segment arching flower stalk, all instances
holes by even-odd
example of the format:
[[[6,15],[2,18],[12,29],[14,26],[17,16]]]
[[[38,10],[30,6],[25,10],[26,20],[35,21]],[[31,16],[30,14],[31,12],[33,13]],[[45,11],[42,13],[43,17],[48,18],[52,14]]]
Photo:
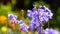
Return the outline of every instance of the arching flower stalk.
[[[16,23],[20,24],[20,30],[23,31],[28,32],[28,28],[29,29],[32,31],[36,31],[40,34],[43,34],[43,25],[44,27],[43,22],[45,22],[45,23],[49,21],[49,19],[52,19],[53,13],[52,14],[51,9],[50,11],[47,7],[43,6],[39,6],[39,8],[35,8],[37,7],[35,5],[34,8],[31,10],[27,10],[28,12],[28,14],[27,14],[30,19],[31,17],[31,20],[29,26],[26,26],[25,22],[24,24],[22,20],[18,21],[17,18],[18,17],[12,14],[10,14],[8,15],[9,19],[13,21],[12,23],[18,22]]]
[[[8,16],[11,22],[10,21],[11,24],[16,23],[17,23],[17,16],[12,14],[8,14]]]
[[[29,26],[28,27],[25,23],[24,24],[22,20],[18,21],[20,20],[17,20],[17,16],[16,16],[12,14],[8,14],[8,16],[11,21],[10,23],[12,24],[17,23],[20,25],[20,31],[28,32]]]
[[[18,24],[20,24],[20,31],[28,32],[29,26],[28,26],[24,23],[23,22],[21,19],[19,22],[18,20]]]

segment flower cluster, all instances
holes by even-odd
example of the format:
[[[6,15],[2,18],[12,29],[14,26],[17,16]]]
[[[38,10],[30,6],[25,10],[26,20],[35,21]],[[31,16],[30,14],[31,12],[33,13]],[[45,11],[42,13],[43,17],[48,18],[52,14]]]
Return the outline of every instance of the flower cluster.
[[[20,30],[23,31],[28,32],[29,26],[28,26],[24,23],[23,22],[21,19],[19,22],[18,20],[18,24],[20,24]]]
[[[43,34],[60,34],[59,31],[56,30],[51,28],[47,28],[43,30],[42,33]],[[39,34],[40,34],[40,30],[39,28],[35,31]]]
[[[52,14],[51,9],[50,11],[47,7],[43,6],[39,6],[39,7],[38,9],[35,5],[34,8],[31,10],[26,10],[28,11],[27,14],[30,19],[31,19],[30,22],[29,26],[27,26],[22,20],[18,21],[20,20],[17,20],[17,16],[16,16],[12,14],[10,14],[8,15],[9,19],[13,21],[14,22],[18,22],[16,23],[20,24],[20,31],[23,31],[28,32],[28,28],[29,29],[33,31],[37,30],[35,31],[39,32],[37,33],[40,34],[40,26],[43,26],[43,22],[48,22],[50,18],[51,19],[52,19],[53,13]],[[57,34],[58,33],[59,34],[58,31],[57,31],[53,29],[50,29],[46,28],[48,29],[43,30],[42,34]]]
[[[17,16],[12,14],[8,14],[8,16],[11,21],[10,23],[13,24],[11,23],[16,23],[17,21]]]
[[[43,21],[48,22],[50,18],[51,19],[53,15],[53,13],[51,12],[52,11],[47,8],[48,7],[43,6],[39,6],[38,10],[35,5],[34,8],[32,10],[28,10],[28,15],[27,13],[28,17],[29,17],[33,20],[37,20],[37,23],[39,21]]]
[[[44,30],[43,29],[43,34],[59,34],[59,32],[57,30],[50,28],[51,29],[47,28]]]
[[[40,26],[43,26],[43,23],[41,22],[48,22],[50,18],[51,19],[53,15],[53,13],[51,12],[52,11],[47,8],[48,7],[43,6],[39,6],[38,10],[36,6],[33,6],[35,7],[31,10],[28,10],[28,14],[27,14],[30,19],[31,17],[30,27],[33,31],[33,27],[35,29]]]
[[[48,22],[50,18],[51,19],[52,19],[53,13],[51,12],[52,11],[47,8],[48,7],[43,6],[38,7],[41,9],[38,9],[39,15],[40,15],[42,19],[40,20],[43,21]],[[44,10],[41,10],[42,9]]]
[[[8,14],[9,19],[12,20],[16,20],[17,18],[17,16],[12,14]]]
[[[26,26],[25,22],[24,24],[22,20],[18,21],[17,18],[17,16],[12,14],[9,14],[8,16],[11,21],[10,23],[13,23],[11,24],[16,23],[20,24],[20,31],[23,31],[28,32],[29,26]]]

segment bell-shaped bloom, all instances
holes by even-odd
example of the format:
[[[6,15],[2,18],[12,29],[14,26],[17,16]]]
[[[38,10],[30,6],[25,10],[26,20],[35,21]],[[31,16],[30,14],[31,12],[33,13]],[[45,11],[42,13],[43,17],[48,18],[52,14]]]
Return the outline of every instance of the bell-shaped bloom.
[[[52,10],[50,10],[46,7],[45,6],[41,6],[37,9],[35,5],[34,8],[32,10],[28,10],[28,15],[27,13],[28,17],[29,17],[33,19],[34,18],[40,19],[38,20],[41,21],[48,22],[50,18],[51,19],[52,19],[53,13],[50,11]]]
[[[28,32],[29,26],[25,26],[27,25],[23,23],[21,24],[20,25],[20,31]]]
[[[28,26],[24,23],[23,22],[21,19],[20,21],[18,21],[19,26],[20,24],[20,31],[28,32],[29,26]]]
[[[52,19],[53,13],[52,14],[51,9],[50,11],[47,7],[43,6],[39,6],[39,7],[38,9],[35,5],[34,8],[31,10],[27,10],[27,13],[29,14],[27,14],[30,19],[31,17],[30,25],[29,25],[31,28],[32,30],[34,28],[35,29],[40,26],[43,26],[43,23],[41,22],[48,22],[50,18],[51,19]]]
[[[47,29],[43,30],[43,34],[59,34],[59,31],[56,30],[51,28],[49,29],[50,28],[45,28]]]
[[[8,16],[11,21],[10,23],[17,23],[18,19],[17,21],[17,16],[12,14],[8,14]]]
[[[12,20],[15,18],[16,20],[17,18],[17,16],[12,14],[8,14],[9,19]]]

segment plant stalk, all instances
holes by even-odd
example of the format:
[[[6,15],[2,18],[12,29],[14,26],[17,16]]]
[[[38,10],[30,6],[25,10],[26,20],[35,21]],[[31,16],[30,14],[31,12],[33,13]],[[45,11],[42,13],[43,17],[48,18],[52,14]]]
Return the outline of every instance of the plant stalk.
[[[40,25],[40,34],[43,34],[43,24],[41,23],[44,23],[40,21],[39,23]]]

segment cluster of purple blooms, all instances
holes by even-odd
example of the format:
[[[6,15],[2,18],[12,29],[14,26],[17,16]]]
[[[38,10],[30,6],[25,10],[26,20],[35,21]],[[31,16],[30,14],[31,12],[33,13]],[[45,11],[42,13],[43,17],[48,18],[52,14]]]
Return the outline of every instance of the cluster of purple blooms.
[[[60,34],[60,32],[57,30],[51,28],[47,28],[43,30],[42,33],[43,34]],[[39,32],[37,33],[40,34],[40,29],[36,29],[38,30],[35,32]]]
[[[10,20],[12,20],[11,24],[18,22],[17,21],[17,16],[12,14],[9,14],[8,16]]]
[[[20,24],[20,30],[26,32],[28,32],[29,26],[28,26],[24,23],[23,22],[21,19],[19,22],[18,20],[18,24]]]
[[[43,30],[43,34],[60,34],[57,30],[50,28],[45,28],[47,29]]]
[[[39,21],[43,22],[42,21],[48,22],[50,18],[51,19],[53,15],[53,13],[51,12],[52,11],[47,8],[48,7],[43,6],[39,6],[38,10],[35,5],[34,8],[32,10],[28,10],[28,15],[27,13],[28,17],[29,17],[34,20],[37,20],[37,23]]]
[[[20,20],[17,20],[17,16],[12,14],[9,14],[8,16],[10,20],[11,20],[13,21],[9,23],[13,24],[16,23],[20,24],[20,30],[23,31],[28,32],[29,26],[26,26],[25,22],[24,24],[22,20],[18,21]]]
[[[33,6],[35,7],[31,10],[28,10],[28,14],[27,14],[29,18],[31,18],[30,26],[31,30],[33,30],[39,28],[41,26],[43,26],[43,22],[48,22],[50,18],[51,19],[52,19],[53,13],[52,14],[51,9],[50,11],[47,7],[43,6],[39,6],[38,10],[36,6]]]
[[[8,15],[9,19],[13,21],[13,22],[10,22],[13,23],[15,22],[16,23],[20,24],[20,31],[23,31],[28,32],[28,30],[35,31],[39,32],[37,33],[40,34],[40,26],[43,26],[43,22],[48,22],[50,18],[51,19],[52,19],[53,13],[52,14],[51,9],[50,11],[47,7],[43,6],[39,6],[39,7],[38,9],[35,5],[34,8],[31,10],[26,10],[28,11],[27,14],[30,19],[31,19],[30,22],[29,26],[26,26],[25,22],[24,24],[22,20],[18,21],[20,20],[17,20],[17,16],[16,16],[12,14],[10,14]],[[59,32],[51,28],[52,29],[46,28],[48,29],[43,30],[42,34],[59,34]]]

